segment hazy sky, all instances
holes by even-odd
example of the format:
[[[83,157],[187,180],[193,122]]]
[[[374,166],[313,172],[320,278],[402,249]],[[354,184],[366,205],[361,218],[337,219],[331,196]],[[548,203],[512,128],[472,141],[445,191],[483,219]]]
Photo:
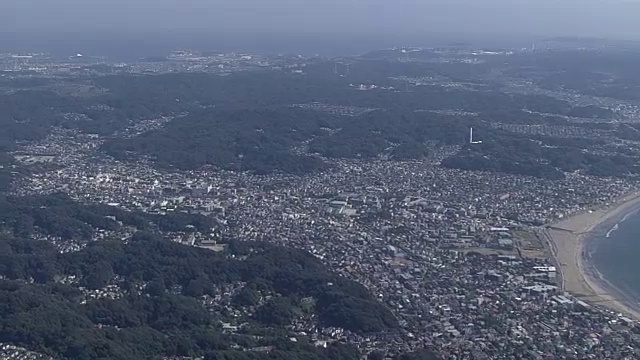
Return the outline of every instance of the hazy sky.
[[[344,31],[354,33],[384,33],[403,34],[430,33],[536,35],[568,35],[640,38],[640,0],[402,0],[17,0],[0,0],[0,31],[28,31],[153,30],[206,30],[218,33],[226,32],[262,33],[266,32],[331,33]]]

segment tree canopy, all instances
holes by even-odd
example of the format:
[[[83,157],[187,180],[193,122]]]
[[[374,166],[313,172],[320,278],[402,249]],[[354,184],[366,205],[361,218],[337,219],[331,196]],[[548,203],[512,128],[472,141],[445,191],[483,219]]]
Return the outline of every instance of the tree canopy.
[[[166,240],[157,233],[137,232],[129,241],[109,240],[90,243],[80,251],[62,253],[50,242],[20,236],[30,233],[17,227],[11,235],[0,235],[0,308],[4,315],[0,321],[0,341],[16,344],[57,357],[78,358],[140,359],[161,356],[201,356],[214,359],[261,358],[312,359],[358,359],[358,352],[339,344],[322,350],[304,342],[292,343],[285,336],[285,327],[305,311],[313,311],[322,326],[335,326],[363,334],[395,330],[399,326],[396,318],[361,285],[331,272],[315,257],[303,251],[268,244],[236,241],[229,243],[225,252],[219,253]],[[50,228],[35,215],[34,225],[57,234],[75,233],[78,229],[109,226],[82,213],[87,208],[59,195],[18,201],[12,198],[5,199],[4,207],[20,203],[17,217],[29,216],[28,209],[50,209],[59,216],[56,227]],[[230,302],[236,309],[247,309],[260,305],[248,320],[254,328],[272,329],[274,335],[258,342],[250,335],[224,333],[220,327],[225,314],[209,311],[200,300],[204,296],[216,296],[219,286],[246,283]],[[233,346],[239,343],[244,347],[271,346],[272,352],[238,352]],[[86,298],[86,291],[117,292],[115,297]],[[11,216],[4,215],[3,225],[11,227]],[[314,306],[304,307],[302,299],[313,299]],[[262,302],[264,294],[278,294],[269,301]],[[118,290],[104,290],[116,285]]]

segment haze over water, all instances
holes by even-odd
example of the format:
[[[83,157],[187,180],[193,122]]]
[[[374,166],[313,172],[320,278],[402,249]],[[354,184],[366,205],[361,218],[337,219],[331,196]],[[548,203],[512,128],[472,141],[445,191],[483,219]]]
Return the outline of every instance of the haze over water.
[[[89,56],[106,56],[112,59],[127,60],[137,60],[144,57],[165,55],[174,50],[189,50],[270,54],[299,54],[307,56],[351,56],[385,48],[406,46],[425,47],[447,46],[451,44],[484,47],[527,47],[536,39],[526,37],[510,38],[506,36],[491,38],[476,36],[441,35],[437,36],[428,34],[416,35],[345,34],[341,35],[313,34],[264,34],[256,35],[201,31],[134,31],[128,32],[94,32],[78,33],[54,32],[47,34],[23,32],[17,33],[0,33],[0,52],[44,52],[59,56],[70,56],[79,53]]]
[[[413,0],[328,0],[324,1],[308,0],[64,0],[49,1],[28,0],[1,0],[0,5],[0,51],[22,51],[73,54],[80,52],[90,55],[133,58],[160,55],[177,48],[193,48],[204,50],[335,55],[352,55],[389,46],[426,46],[450,42],[474,43],[478,40],[521,40],[520,46],[530,47],[530,39],[560,36],[593,37],[636,40],[640,38],[637,16],[640,12],[640,0]]]

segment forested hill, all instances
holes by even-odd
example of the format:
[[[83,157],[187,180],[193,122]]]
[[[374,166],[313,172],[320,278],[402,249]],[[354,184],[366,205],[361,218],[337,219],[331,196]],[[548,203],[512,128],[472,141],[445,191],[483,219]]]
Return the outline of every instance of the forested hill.
[[[172,166],[183,169],[194,169],[208,164],[234,170],[252,170],[263,173],[277,171],[296,173],[303,173],[317,170],[324,165],[319,159],[308,155],[291,153],[290,148],[301,145],[304,140],[323,134],[322,127],[332,128],[337,126],[338,118],[323,113],[289,108],[276,109],[234,110],[200,110],[186,117],[171,122],[163,129],[143,134],[133,139],[115,139],[104,146],[106,152],[119,158],[135,158],[141,155],[152,156],[160,166]]]
[[[415,113],[376,111],[357,117],[342,117],[315,111],[292,108],[272,108],[247,110],[203,110],[171,122],[162,129],[146,133],[132,139],[115,139],[106,143],[103,149],[108,153],[119,158],[135,158],[141,155],[151,156],[159,165],[188,169],[209,165],[235,170],[251,170],[260,173],[274,172],[303,173],[321,169],[326,165],[315,154],[333,158],[371,158],[386,154],[395,158],[420,158],[426,155],[425,141],[436,141],[443,144],[462,144],[468,133],[469,120],[448,118],[444,116]],[[298,147],[303,153],[291,151]]]
[[[165,215],[154,215],[141,212],[130,212],[116,207],[103,204],[93,204],[87,205],[78,203],[65,194],[57,193],[52,195],[23,197],[11,196],[0,196],[0,229],[17,237],[28,238],[37,235],[50,236],[66,240],[72,240],[89,241],[96,230],[112,231],[123,230],[128,227],[135,230],[155,230],[167,232],[210,232],[215,226],[215,221],[211,218],[196,214],[189,214],[178,212]]]
[[[530,126],[573,127],[586,133],[599,128],[597,124],[570,122],[571,117],[610,119],[616,116],[612,110],[595,106],[572,106],[568,102],[541,95],[507,94],[493,87],[472,82],[454,88],[431,85],[404,85],[395,77],[418,76],[446,70],[424,64],[407,64],[361,59],[347,77],[336,77],[323,62],[309,64],[303,77],[279,73],[235,74],[221,78],[206,76],[199,78],[185,73],[156,76],[116,76],[97,79],[98,83],[110,90],[109,98],[116,98],[120,94],[128,94],[120,105],[127,104],[127,109],[136,109],[129,99],[139,99],[138,104],[144,104],[148,95],[158,93],[160,98],[167,98],[163,106],[188,111],[190,115],[172,120],[162,128],[125,139],[115,138],[106,142],[102,150],[120,159],[135,160],[142,156],[150,157],[158,166],[185,170],[210,165],[225,169],[251,171],[262,174],[276,172],[300,174],[326,169],[328,164],[316,155],[328,158],[369,158],[384,157],[397,160],[425,158],[429,151],[428,144],[463,145],[468,142],[469,127],[473,127],[479,139],[497,145],[468,147],[457,156],[445,162],[445,166],[471,170],[485,170],[549,178],[562,178],[565,172],[582,171],[601,176],[624,176],[636,172],[634,159],[627,156],[604,156],[583,152],[588,145],[572,139],[556,144],[557,138],[519,134],[499,128],[496,124]],[[361,91],[354,89],[357,82],[378,84],[377,88]],[[530,140],[538,141],[538,147],[542,149],[535,158],[529,154]],[[617,125],[610,125],[606,131],[614,131]],[[344,117],[343,111],[358,114]],[[175,99],[169,106],[168,93]],[[620,136],[629,136],[629,132],[622,131]],[[94,114],[95,120],[105,114]]]
[[[12,172],[13,158],[5,152],[0,148],[0,194],[7,191],[9,189],[12,178]]]
[[[0,149],[14,150],[16,142],[42,139],[54,125],[107,137],[103,150],[120,159],[138,160],[141,155],[150,158],[159,166],[177,169],[192,169],[207,165],[228,169],[268,173],[279,172],[301,174],[326,169],[327,165],[317,155],[329,158],[357,158],[422,159],[430,148],[424,142],[462,145],[467,142],[469,127],[473,126],[480,140],[494,139],[505,144],[522,135],[518,131],[535,131],[537,126],[552,125],[551,134],[569,126],[590,139],[602,138],[592,130],[605,130],[605,136],[638,142],[638,132],[628,126],[615,123],[619,114],[611,109],[592,105],[578,105],[549,96],[506,92],[492,81],[482,80],[493,68],[518,67],[523,64],[488,63],[483,65],[464,66],[426,62],[400,62],[383,54],[354,58],[348,74],[336,75],[333,61],[326,59],[306,59],[303,74],[274,70],[237,72],[225,75],[184,73],[152,75],[123,74],[88,78],[72,78],[53,84],[50,79],[35,79],[20,85],[8,80],[0,80],[0,84],[17,90],[0,96]],[[618,153],[618,149],[605,148],[587,149],[583,146],[572,146],[572,158],[555,161],[553,154],[533,160],[516,146],[505,146],[506,152],[479,146],[466,150],[445,164],[451,168],[496,171],[553,178],[563,177],[565,172],[582,171],[605,176],[624,176],[635,173],[634,158],[592,155]],[[147,131],[125,140],[121,136],[141,121],[152,121],[165,116],[173,119],[163,128]],[[597,123],[568,121],[574,117],[609,122],[610,129],[599,129]],[[0,168],[0,191],[6,187],[11,172]],[[497,124],[506,124],[506,129],[521,125],[525,130],[496,129]],[[589,150],[589,154],[578,156],[576,151]],[[542,140],[526,134],[526,140]],[[515,58],[526,65],[528,60]]]
[[[387,111],[379,110],[355,117],[338,116],[317,111],[275,107],[270,109],[236,110],[206,109],[170,122],[164,128],[142,134],[132,139],[114,139],[103,145],[103,150],[117,158],[133,160],[142,155],[150,156],[159,166],[182,169],[193,169],[208,165],[233,170],[246,170],[262,173],[280,172],[299,174],[325,169],[327,165],[321,158],[354,158],[365,159],[383,156],[393,160],[422,159],[433,149],[425,144],[446,145],[464,145],[462,151],[442,162],[445,167],[464,169],[492,171],[554,179],[562,179],[566,172],[580,171],[597,176],[625,176],[639,172],[637,155],[601,151],[596,153],[584,149],[597,149],[605,144],[604,140],[515,134],[488,126],[489,122],[518,121],[525,125],[551,123],[561,126],[568,124],[564,119],[526,113],[522,111],[506,112],[495,111],[473,117],[455,116],[424,112]],[[477,138],[482,139],[482,144],[468,144],[469,127],[473,127]],[[634,133],[627,131],[620,135],[629,137]],[[613,124],[602,130],[613,131]]]
[[[314,257],[306,252],[259,243],[233,242],[223,254],[159,239],[152,234],[138,233],[129,242],[105,241],[93,243],[80,252],[60,254],[47,242],[7,237],[0,238],[0,274],[5,280],[0,280],[0,296],[3,315],[0,326],[0,341],[17,344],[58,357],[78,359],[148,359],[160,356],[204,356],[208,359],[359,359],[358,352],[347,346],[335,345],[325,349],[316,348],[305,341],[294,343],[289,340],[285,326],[312,316],[317,317],[318,325],[340,327],[363,335],[395,330],[398,324],[391,312],[373,298],[364,287],[330,272]],[[243,324],[238,332],[229,334],[222,331],[221,324],[224,320]],[[239,346],[243,348],[274,347],[270,353],[234,351]],[[228,302],[202,300],[224,298],[226,291],[230,291]],[[103,294],[96,298],[87,293]]]

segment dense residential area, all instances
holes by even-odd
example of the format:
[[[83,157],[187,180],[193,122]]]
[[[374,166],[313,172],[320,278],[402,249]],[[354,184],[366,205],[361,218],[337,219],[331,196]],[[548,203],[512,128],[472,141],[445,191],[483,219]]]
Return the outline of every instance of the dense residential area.
[[[629,90],[627,58],[637,59],[640,53],[581,49],[511,49],[495,52],[449,47],[428,49],[390,49],[347,58],[175,52],[168,56],[125,64],[84,57],[60,59],[40,54],[0,56],[0,126],[0,193],[1,298],[0,357],[20,359],[144,359],[632,359],[640,357],[640,322],[582,294],[566,292],[561,268],[544,233],[556,222],[572,215],[612,206],[618,199],[637,190],[640,178],[640,96]],[[577,56],[598,63],[594,73],[569,66]],[[574,80],[591,75],[589,88]]]

